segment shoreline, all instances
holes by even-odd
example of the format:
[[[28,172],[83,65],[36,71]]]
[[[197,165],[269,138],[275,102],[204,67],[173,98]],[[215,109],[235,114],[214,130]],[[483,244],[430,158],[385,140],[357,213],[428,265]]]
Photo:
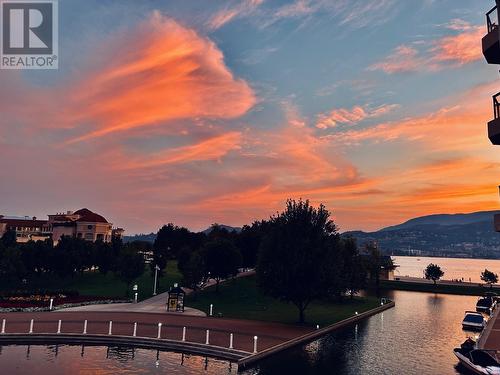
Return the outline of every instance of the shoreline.
[[[435,293],[482,296],[487,292],[494,292],[500,294],[500,286],[494,286],[491,288],[483,284],[471,282],[455,282],[446,280],[438,281],[435,286],[432,281],[424,280],[416,278],[412,278],[400,277],[399,280],[380,280],[380,289],[387,290],[398,290]]]

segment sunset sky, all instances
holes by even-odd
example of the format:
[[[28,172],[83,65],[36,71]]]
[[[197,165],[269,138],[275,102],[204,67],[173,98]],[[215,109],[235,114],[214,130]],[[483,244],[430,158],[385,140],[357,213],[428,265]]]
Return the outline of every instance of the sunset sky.
[[[328,206],[341,230],[373,230],[425,214],[468,212],[499,208],[500,152],[487,140],[486,123],[494,116],[490,97],[500,89],[498,67],[488,65],[481,54],[481,38],[486,32],[484,13],[494,5],[493,0],[421,0],[379,0],[215,1],[59,0],[59,71],[0,70],[0,214],[45,216],[50,213],[87,207],[126,229],[127,234],[156,231],[163,223],[172,222],[198,231],[215,222],[236,226],[267,217],[284,207],[285,198],[303,198]]]

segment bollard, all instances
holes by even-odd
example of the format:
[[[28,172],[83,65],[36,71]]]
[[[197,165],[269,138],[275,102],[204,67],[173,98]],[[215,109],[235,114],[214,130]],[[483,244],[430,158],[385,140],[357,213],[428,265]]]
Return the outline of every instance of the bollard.
[[[53,303],[54,299],[52,298],[50,298],[49,312],[50,311],[54,310],[53,309]]]
[[[318,325],[316,325],[316,329],[319,329],[321,327]]]
[[[136,337],[137,329],[137,322],[134,323],[133,333],[133,337]]]
[[[229,349],[233,349],[233,333],[230,334],[229,343]]]
[[[205,344],[208,345],[209,345],[209,330],[206,330],[206,339]]]
[[[62,322],[60,319],[58,322],[57,334],[60,334],[61,332],[61,328]]]
[[[158,323],[158,333],[157,338],[160,339],[161,337],[161,333],[162,323]]]
[[[137,303],[138,299],[138,293],[136,292],[134,296],[134,303]]]
[[[83,334],[87,334],[87,320],[85,320],[84,323]]]
[[[109,322],[109,326],[108,335],[112,335],[112,323],[114,322],[110,321]]]
[[[256,336],[254,336],[254,340],[253,353],[257,353],[257,347],[258,337]]]
[[[1,334],[5,334],[6,320],[7,319],[3,319],[2,322]]]
[[[182,340],[183,342],[186,341],[186,327],[183,327],[182,336]]]
[[[358,315],[358,312],[356,310],[355,315]]]
[[[209,316],[213,316],[213,304],[210,304]]]
[[[31,334],[33,333],[34,319],[31,319],[30,323],[30,327],[29,332]]]

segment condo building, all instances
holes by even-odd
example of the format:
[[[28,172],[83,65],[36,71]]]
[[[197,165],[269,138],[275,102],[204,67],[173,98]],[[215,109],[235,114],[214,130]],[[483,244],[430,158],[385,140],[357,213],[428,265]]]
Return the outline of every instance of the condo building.
[[[124,230],[121,228],[113,228],[113,224],[109,222],[102,216],[86,208],[83,208],[74,212],[70,211],[48,215],[48,220],[37,220],[36,217],[31,218],[27,217],[22,218],[16,217],[0,216],[0,238],[6,232],[10,230],[15,231],[17,242],[27,242],[31,240],[37,241],[52,238],[55,246],[62,236],[67,236],[79,238],[89,241],[96,241],[111,242],[113,237],[122,237]]]

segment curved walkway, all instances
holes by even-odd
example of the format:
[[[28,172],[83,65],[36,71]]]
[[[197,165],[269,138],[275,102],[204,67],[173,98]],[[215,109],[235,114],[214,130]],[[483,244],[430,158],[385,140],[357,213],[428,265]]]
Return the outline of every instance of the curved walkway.
[[[60,311],[53,312],[23,313],[0,313],[0,321],[5,320],[5,333],[0,335],[0,340],[25,339],[38,336],[53,338],[57,335],[59,320],[61,320],[61,337],[85,336],[99,340],[103,337],[108,341],[116,338],[121,341],[116,344],[126,341],[131,345],[140,340],[146,340],[142,343],[160,344],[170,349],[168,340],[177,342],[178,346],[185,347],[185,351],[190,351],[189,344],[204,345],[212,350],[210,355],[228,359],[235,353],[228,354],[230,343],[230,335],[233,334],[233,349],[240,352],[252,353],[254,349],[254,336],[258,337],[258,351],[272,347],[312,331],[310,327],[297,327],[277,323],[180,315],[133,312]],[[206,346],[206,333],[209,329],[209,344]],[[133,336],[134,328],[134,323],[137,323],[136,336]],[[186,327],[185,341],[182,340],[184,327]],[[32,318],[33,322],[32,333],[29,333]],[[111,322],[111,335],[109,335],[110,320]],[[157,326],[161,322],[161,329]],[[85,331],[85,320],[87,324]]]

